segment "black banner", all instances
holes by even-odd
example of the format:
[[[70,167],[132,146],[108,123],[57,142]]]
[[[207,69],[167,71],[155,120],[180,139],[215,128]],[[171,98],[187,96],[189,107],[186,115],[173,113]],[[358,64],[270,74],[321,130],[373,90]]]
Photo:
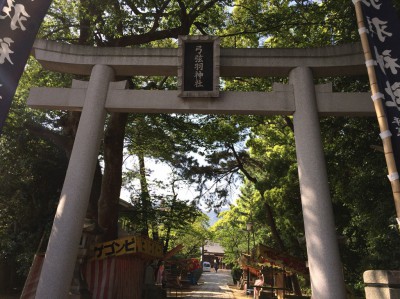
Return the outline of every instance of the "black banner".
[[[392,134],[391,138],[397,169],[400,172],[400,59],[400,23],[392,3],[390,0],[361,0],[364,19],[371,52],[374,58],[374,65],[380,93],[383,94],[384,99],[383,103],[385,108],[388,125]]]
[[[44,17],[51,3],[51,0],[0,0],[0,135],[7,116],[20,78],[23,72],[27,60],[37,33]]]

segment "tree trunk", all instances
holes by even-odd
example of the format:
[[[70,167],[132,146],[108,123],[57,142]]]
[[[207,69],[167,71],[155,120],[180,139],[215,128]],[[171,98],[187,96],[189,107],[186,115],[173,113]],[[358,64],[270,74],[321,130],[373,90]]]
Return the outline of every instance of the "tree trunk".
[[[99,161],[97,161],[96,167],[94,175],[89,201],[88,210],[87,208],[86,218],[94,220],[97,224],[98,220],[98,202],[101,192],[102,178],[101,167]]]
[[[163,254],[166,254],[168,251],[169,244],[171,231],[171,227],[168,227],[165,240],[163,250]]]
[[[121,186],[122,184],[122,173],[123,155],[124,137],[128,114],[124,113],[112,113],[109,122],[104,139],[104,172],[101,189],[101,194],[98,203],[98,222],[101,228],[105,231],[102,237],[103,242],[115,239],[118,237],[118,212]]]
[[[140,196],[142,205],[142,217],[141,221],[142,227],[141,234],[144,236],[149,236],[149,212],[151,207],[150,196],[149,194],[147,180],[146,175],[146,171],[144,157],[143,153],[139,153],[138,156],[139,162],[140,184],[141,188],[141,192]]]
[[[266,198],[265,198],[262,190],[257,189],[259,192],[263,200],[266,213],[266,219],[267,223],[271,230],[272,235],[274,239],[279,250],[284,251],[285,251],[285,247],[278,230],[276,224],[272,209],[270,205],[267,202]]]

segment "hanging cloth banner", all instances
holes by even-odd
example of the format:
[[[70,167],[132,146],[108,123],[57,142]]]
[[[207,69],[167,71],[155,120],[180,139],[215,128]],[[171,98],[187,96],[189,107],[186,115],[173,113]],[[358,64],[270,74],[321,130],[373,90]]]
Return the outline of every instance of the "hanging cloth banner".
[[[374,66],[379,92],[379,93],[372,95],[373,99],[378,97],[382,99],[390,133],[381,138],[391,137],[395,162],[398,170],[400,169],[400,63],[400,23],[392,3],[390,0],[360,0],[364,19],[365,28],[360,30],[366,33],[368,38],[370,51],[374,60],[366,63],[372,63]]]
[[[37,33],[45,15],[51,3],[51,0],[0,0],[0,135],[6,119],[20,78],[23,72]]]
[[[395,205],[397,220],[400,230],[400,183],[398,170],[400,170],[400,76],[400,66],[398,62],[400,55],[400,24],[392,4],[391,0],[353,0],[356,13],[358,26],[369,78],[374,105],[380,130],[388,172],[388,177],[390,181]]]

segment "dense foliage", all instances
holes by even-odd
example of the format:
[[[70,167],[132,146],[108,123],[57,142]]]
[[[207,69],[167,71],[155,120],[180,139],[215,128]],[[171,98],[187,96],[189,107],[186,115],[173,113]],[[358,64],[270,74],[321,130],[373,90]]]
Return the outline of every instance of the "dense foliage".
[[[132,115],[112,112],[108,117],[97,170],[95,175],[87,217],[96,220],[108,232],[102,237],[107,241],[117,237],[119,219],[131,232],[157,236],[164,240],[165,252],[180,243],[191,244],[184,249],[185,256],[198,255],[199,248],[210,236],[204,216],[199,209],[200,203],[218,211],[228,206],[213,229],[214,238],[225,246],[227,261],[234,264],[240,253],[246,251],[248,242],[252,245],[262,243],[290,253],[300,258],[306,259],[292,119],[288,117],[193,115]],[[177,35],[194,34],[220,35],[222,47],[319,47],[359,41],[352,2],[348,0],[297,1],[285,0],[139,0],[82,0],[78,1],[54,0],[40,32],[40,37],[67,43],[104,47],[176,47]],[[31,58],[26,68],[0,143],[0,269],[4,263],[22,278],[26,275],[33,255],[51,225],[80,116],[79,112],[30,110],[25,104],[29,88],[33,86],[70,86],[73,76],[46,72]],[[395,269],[399,267],[399,238],[383,154],[376,150],[380,145],[376,120],[372,118],[340,118],[331,117],[321,119],[322,134],[346,283],[360,292],[362,288],[362,272],[368,269]],[[273,82],[287,83],[287,78],[228,78],[221,78],[221,88],[228,90],[253,91],[271,91]],[[176,89],[176,78],[142,77],[124,78],[131,89]],[[320,78],[317,83],[332,82],[334,91],[369,91],[367,77],[353,78]],[[171,170],[170,180],[158,182],[150,174],[149,161],[167,164]],[[122,185],[129,193],[132,209],[122,214],[117,210]],[[244,232],[245,224],[250,220],[254,225],[253,233]],[[233,192],[241,183],[240,194]],[[191,189],[186,194],[177,191]],[[393,3],[399,8],[400,0]]]

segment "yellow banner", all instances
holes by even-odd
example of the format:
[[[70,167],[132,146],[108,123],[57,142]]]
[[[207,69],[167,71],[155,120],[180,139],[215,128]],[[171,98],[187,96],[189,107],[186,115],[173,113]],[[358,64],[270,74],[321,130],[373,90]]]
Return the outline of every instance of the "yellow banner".
[[[131,236],[102,243],[99,243],[94,246],[94,259],[102,259],[113,256],[117,256],[131,254],[142,254],[150,257],[157,258],[162,258],[162,244],[157,241],[139,236]]]

